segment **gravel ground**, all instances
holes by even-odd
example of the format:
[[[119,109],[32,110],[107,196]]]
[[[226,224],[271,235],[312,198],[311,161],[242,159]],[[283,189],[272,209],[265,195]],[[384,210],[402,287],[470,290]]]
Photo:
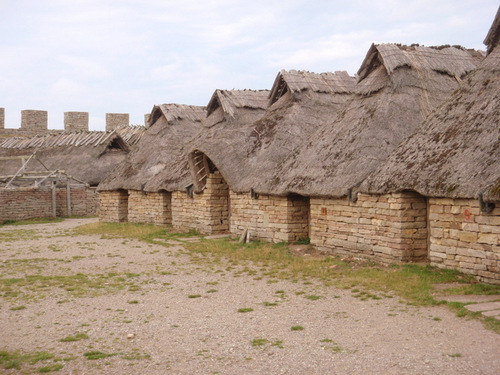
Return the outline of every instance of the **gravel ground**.
[[[30,353],[46,351],[65,361],[44,360],[34,364],[24,363],[20,369],[3,370],[6,374],[33,373],[43,366],[58,364],[64,365],[57,373],[66,374],[500,374],[500,335],[487,330],[477,320],[458,318],[444,307],[429,308],[408,306],[394,298],[362,301],[351,296],[351,291],[329,287],[313,282],[279,281],[261,277],[259,268],[249,264],[243,273],[244,265],[200,262],[178,245],[168,247],[129,240],[71,235],[71,228],[96,219],[69,219],[60,223],[23,226],[5,226],[0,229],[0,274],[2,279],[39,275],[49,276],[100,275],[103,288],[87,288],[85,282],[42,287],[34,280],[22,290],[28,294],[13,297],[4,291],[0,298],[0,351]],[[94,360],[87,359],[85,353],[98,351],[111,356]],[[89,337],[65,343],[59,340],[82,332]],[[238,309],[254,309],[242,313]]]

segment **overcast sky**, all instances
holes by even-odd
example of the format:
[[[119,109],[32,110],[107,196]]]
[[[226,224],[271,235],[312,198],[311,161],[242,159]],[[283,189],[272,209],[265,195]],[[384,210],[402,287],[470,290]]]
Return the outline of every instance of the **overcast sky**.
[[[175,103],[206,105],[215,89],[270,89],[280,69],[294,69],[318,72],[346,70],[352,75],[357,72],[372,42],[428,45],[457,44],[470,48],[485,49],[483,42],[499,6],[498,0],[373,0],[369,1],[311,0],[94,0],[0,0],[0,106],[6,109],[6,127],[19,127],[21,109],[49,110],[49,128],[63,129],[63,113],[67,111],[90,111],[90,130],[104,130],[106,112],[130,113],[130,124],[144,124],[144,114],[150,112],[154,104]]]

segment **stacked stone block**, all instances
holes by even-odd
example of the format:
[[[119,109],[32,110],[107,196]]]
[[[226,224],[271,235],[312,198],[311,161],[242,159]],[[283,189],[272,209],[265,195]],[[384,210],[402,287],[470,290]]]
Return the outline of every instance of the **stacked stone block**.
[[[321,199],[311,198],[310,235],[311,243],[324,252],[332,252],[338,254],[368,258],[387,263],[425,260],[427,256],[427,208],[426,199],[415,193],[397,193],[377,196],[373,195],[359,194],[357,202],[350,202],[347,198],[337,199]]]
[[[245,230],[249,230],[251,238],[277,242],[285,241],[290,242],[309,237],[309,200],[301,197],[284,197],[268,195],[259,195],[256,199],[252,198],[250,194],[243,194],[230,192],[231,212],[231,233],[240,234]]]
[[[127,113],[106,113],[106,131],[111,131],[120,127],[125,126],[129,126],[129,114]]]
[[[33,136],[39,134],[45,134],[48,130],[48,112],[40,110],[21,110],[21,131],[25,134],[29,136]]]
[[[99,217],[100,221],[107,222],[126,222],[128,219],[128,192],[124,190],[118,190],[114,191],[101,191],[99,194]]]
[[[0,129],[5,129],[5,108],[0,108]]]
[[[89,112],[64,112],[64,127],[65,131],[88,131],[89,127]]]
[[[217,234],[228,233],[229,227],[228,186],[219,172],[208,175],[205,190],[200,194],[194,194],[192,199],[184,192],[172,192],[172,219],[173,227],[180,230],[185,230],[194,229],[204,234]]]
[[[128,209],[128,221],[132,223],[151,223],[159,225],[172,225],[171,193],[167,192],[145,192],[134,190],[129,190]]]
[[[478,200],[468,199],[457,199],[429,198],[430,258],[431,264],[436,266],[456,269],[476,276],[482,281],[496,284],[500,284],[500,202],[495,202],[496,209],[489,213],[481,213]]]
[[[0,189],[0,218],[0,222],[7,220],[21,220],[30,218],[49,217],[53,217],[53,211],[52,188],[43,186],[37,189],[31,188]],[[71,187],[71,207],[72,215],[81,216],[87,216],[95,214],[95,192],[82,187]],[[60,217],[68,215],[67,202],[67,192],[66,187],[58,187],[56,190],[56,216]]]

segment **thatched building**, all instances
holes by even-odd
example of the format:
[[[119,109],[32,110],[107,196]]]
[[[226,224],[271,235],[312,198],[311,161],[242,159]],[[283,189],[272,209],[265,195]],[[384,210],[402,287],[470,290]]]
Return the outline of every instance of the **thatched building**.
[[[244,146],[237,152],[230,154],[224,160],[215,162],[230,186],[230,231],[238,234],[248,229],[251,237],[275,241],[293,241],[308,237],[308,227],[309,205],[307,197],[294,194],[279,196],[273,192],[264,193],[258,190],[260,182],[273,178],[273,174],[280,162],[293,152],[322,125],[329,121],[334,114],[342,107],[354,89],[356,80],[345,72],[325,73],[320,74],[304,71],[288,71],[282,70],[277,76],[270,92],[268,100],[268,107],[262,117],[252,125]]]
[[[382,44],[371,46],[358,72],[358,80],[355,91],[345,105],[331,115],[331,120],[324,123],[274,169],[272,178],[267,174],[263,179],[255,179],[254,190],[257,194],[288,196],[294,194],[310,197],[309,236],[312,243],[322,250],[361,256],[374,257],[387,261],[420,259],[425,256],[426,237],[424,209],[426,204],[413,196],[383,196],[375,198],[356,195],[356,190],[360,183],[383,162],[399,143],[412,133],[425,118],[455,90],[459,88],[465,75],[476,68],[483,55],[478,52],[456,47],[429,47]],[[402,217],[397,207],[410,204],[415,210],[404,212],[411,217]],[[419,238],[405,239],[404,234],[408,231],[417,231]]]
[[[204,127],[190,143],[190,153],[188,159],[192,178],[188,192],[177,192],[172,195],[173,215],[173,226],[179,229],[195,229],[205,233],[225,233],[229,232],[230,205],[228,184],[233,183],[232,178],[248,169],[246,162],[251,146],[249,140],[252,129],[252,124],[263,115],[268,103],[268,90],[216,90],[209,101],[207,108],[207,116],[203,123]]]
[[[428,255],[432,264],[461,270],[478,276],[485,281],[500,283],[500,90],[500,9],[485,41],[489,53],[476,70],[465,78],[458,90],[423,123],[414,134],[405,140],[390,156],[361,186],[361,190],[372,195],[417,193],[427,198]]]
[[[150,125],[135,150],[104,179],[99,186],[101,207],[100,216],[101,221],[124,221],[163,224],[172,224],[172,191],[185,191],[186,186],[190,184],[190,176],[188,167],[186,145],[202,128],[202,121],[206,115],[205,107],[176,104],[162,104],[154,107],[149,118]]]

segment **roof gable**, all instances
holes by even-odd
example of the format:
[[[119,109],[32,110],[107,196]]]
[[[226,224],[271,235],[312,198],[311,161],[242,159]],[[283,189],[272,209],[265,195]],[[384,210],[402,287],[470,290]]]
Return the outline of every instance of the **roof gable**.
[[[397,69],[405,66],[418,71],[431,71],[448,74],[452,77],[461,77],[467,73],[475,69],[479,61],[484,57],[483,53],[479,51],[466,49],[458,46],[451,46],[429,47],[415,45],[407,46],[396,44],[372,44],[358,72],[360,82],[368,76],[371,72],[381,65],[384,67],[389,76]]]
[[[240,108],[261,109],[265,109],[267,106],[267,99],[269,92],[268,90],[223,90],[217,89],[213,94],[207,106],[207,117],[220,107],[223,109],[224,113],[234,118],[236,109]]]
[[[349,93],[353,91],[356,81],[355,77],[350,76],[346,71],[338,71],[334,73],[330,72],[322,73],[316,73],[304,71],[289,70],[291,71],[282,70],[277,76],[271,90],[269,104],[272,105],[274,103],[287,92],[296,93],[306,90],[318,93]]]

